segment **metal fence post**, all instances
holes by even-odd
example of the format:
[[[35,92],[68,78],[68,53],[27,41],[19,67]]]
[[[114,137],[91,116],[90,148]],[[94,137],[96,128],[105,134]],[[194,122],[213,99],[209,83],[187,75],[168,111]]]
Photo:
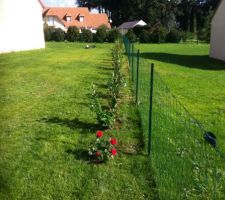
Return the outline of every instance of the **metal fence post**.
[[[149,113],[149,131],[148,146],[148,154],[150,155],[151,148],[152,132],[152,119],[153,103],[153,88],[154,84],[153,86],[154,80],[154,65],[152,62],[151,66],[151,70],[150,74],[151,72],[150,79],[150,98]]]
[[[138,48],[137,55],[137,67],[136,82],[136,104],[138,104],[138,99],[139,85],[139,60],[140,52]]]
[[[132,82],[134,79],[134,45],[132,42],[132,51],[131,56],[132,54],[132,61],[131,59],[132,65]]]

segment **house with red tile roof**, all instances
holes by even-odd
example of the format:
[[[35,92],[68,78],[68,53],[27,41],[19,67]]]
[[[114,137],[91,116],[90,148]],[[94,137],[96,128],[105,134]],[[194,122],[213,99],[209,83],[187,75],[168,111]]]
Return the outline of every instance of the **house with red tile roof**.
[[[79,28],[81,32],[83,28],[84,29],[88,29],[95,33],[98,27],[102,25],[106,25],[108,28],[112,28],[109,22],[109,19],[107,15],[103,13],[102,14],[98,14],[90,13],[90,12],[87,7],[49,7],[44,10],[43,15],[43,19],[45,23],[49,26],[55,27],[56,28],[60,28],[65,31],[67,31],[68,27],[71,26],[75,26]]]
[[[43,29],[43,25],[42,14],[44,7],[43,3],[39,0],[0,0],[0,53],[5,53],[7,52],[18,51],[36,49],[44,48],[45,46],[44,36]]]

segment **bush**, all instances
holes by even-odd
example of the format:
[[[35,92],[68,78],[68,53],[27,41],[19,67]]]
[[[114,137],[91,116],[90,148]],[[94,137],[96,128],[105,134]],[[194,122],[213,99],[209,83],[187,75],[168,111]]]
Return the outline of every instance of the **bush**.
[[[80,41],[83,42],[92,42],[93,40],[93,35],[91,31],[87,29],[84,29],[81,34],[80,37]]]
[[[171,30],[166,36],[165,41],[169,43],[179,43],[181,40],[181,33],[179,31],[175,30]]]
[[[53,37],[52,37],[54,30],[54,28],[46,26],[44,28],[44,35],[45,41],[49,41],[53,40]]]
[[[96,137],[95,142],[93,142],[90,146],[88,150],[88,154],[89,154],[92,161],[95,162],[99,163],[108,161],[108,160],[113,158],[117,155],[117,151],[115,147],[115,146],[117,143],[117,142],[116,138],[111,138],[103,139],[104,135],[102,131],[98,130],[96,133]]]
[[[144,30],[143,30],[140,35],[140,43],[148,43],[150,40],[150,33],[148,31]]]
[[[100,26],[100,28],[99,26],[95,35],[95,41],[101,43],[106,41],[107,33],[107,28],[108,30],[107,26],[103,25]]]
[[[134,34],[138,37],[140,37],[141,34],[143,30],[146,30],[147,26],[137,26],[133,28],[133,30]]]
[[[63,41],[64,41],[65,37],[65,33],[62,29],[58,28],[54,29],[54,32],[52,34],[52,38],[53,40],[58,42]]]
[[[137,38],[132,29],[131,29],[126,33],[126,37],[130,40],[129,41],[132,43],[136,42]]]
[[[150,35],[150,37],[149,42],[156,43],[161,43],[165,42],[166,33],[166,29],[162,27],[159,27],[153,31]]]
[[[108,31],[107,36],[107,41],[112,43],[116,41],[116,40],[120,38],[120,32],[116,29],[112,29]]]
[[[206,29],[202,29],[197,32],[197,36],[198,40],[208,42],[210,41],[210,31],[209,31]]]
[[[67,40],[71,42],[78,41],[79,40],[80,32],[79,34],[79,29],[75,26],[70,26],[68,29],[66,36]]]

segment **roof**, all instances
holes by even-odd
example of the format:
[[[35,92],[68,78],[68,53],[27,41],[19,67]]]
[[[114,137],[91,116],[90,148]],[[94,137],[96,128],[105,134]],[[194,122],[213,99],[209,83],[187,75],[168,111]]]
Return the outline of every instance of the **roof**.
[[[142,21],[143,20],[138,20],[134,21],[126,22],[122,24],[117,28],[122,29],[127,29],[134,28],[138,23]]]
[[[43,11],[43,15],[44,17],[53,16],[58,18],[65,27],[74,26],[80,27],[80,28],[84,27],[88,27],[97,28],[102,25],[104,24],[105,25],[109,28],[111,28],[108,17],[106,14],[94,14],[90,13],[87,7],[76,7],[78,8],[72,7],[50,7]],[[72,20],[70,21],[66,21],[66,16],[71,16],[72,18]],[[79,16],[84,16],[84,21],[82,22],[79,21]]]

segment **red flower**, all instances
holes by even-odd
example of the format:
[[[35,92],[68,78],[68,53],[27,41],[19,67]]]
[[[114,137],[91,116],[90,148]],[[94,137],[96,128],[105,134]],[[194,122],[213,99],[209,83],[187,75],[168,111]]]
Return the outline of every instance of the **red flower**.
[[[96,154],[97,157],[101,156],[101,152],[99,151],[97,151]]]
[[[111,153],[114,157],[117,153],[117,150],[114,148],[112,150],[111,148]]]
[[[98,137],[96,138],[101,138],[103,136],[103,132],[101,131],[97,131],[96,136]]]
[[[110,143],[113,145],[117,144],[117,140],[115,138],[111,138]]]

